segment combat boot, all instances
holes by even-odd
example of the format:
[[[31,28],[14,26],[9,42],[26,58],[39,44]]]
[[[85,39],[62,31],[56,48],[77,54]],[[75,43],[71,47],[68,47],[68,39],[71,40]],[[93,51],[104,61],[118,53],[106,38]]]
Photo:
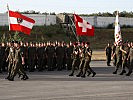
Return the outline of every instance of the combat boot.
[[[89,77],[91,74],[91,73],[92,72],[88,71],[87,70],[88,74],[87,76]]]
[[[14,78],[8,78],[9,81],[14,81]]]
[[[76,77],[80,77],[82,74],[82,72],[79,72],[76,76]]]
[[[23,75],[24,76],[20,79],[22,80],[26,80],[30,78],[26,75]]]
[[[118,75],[122,75],[127,72],[125,70],[121,70],[123,71]]]
[[[133,71],[129,71],[126,75],[126,76],[130,76],[132,72]]]
[[[113,73],[113,74],[117,74],[118,69],[117,71],[116,69]]]
[[[70,76],[74,76],[74,74],[72,73],[70,74],[68,75]]]
[[[96,73],[94,72],[92,76],[93,77],[95,77]]]
[[[85,78],[86,76],[84,74],[80,77],[82,78]]]

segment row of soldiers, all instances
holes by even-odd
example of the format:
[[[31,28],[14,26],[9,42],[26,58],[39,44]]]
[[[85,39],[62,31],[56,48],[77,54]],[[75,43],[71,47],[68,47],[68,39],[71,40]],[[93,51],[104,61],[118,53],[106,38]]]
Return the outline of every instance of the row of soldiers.
[[[73,75],[75,68],[79,69],[79,75],[76,76],[81,76],[82,73],[84,75],[81,77],[85,76],[86,70],[89,69],[90,69],[90,71],[88,70],[88,76],[92,71],[94,77],[96,73],[90,68],[89,63],[90,63],[91,59],[92,52],[89,46],[89,43],[87,43],[83,42],[82,44],[78,43],[71,43],[71,42],[67,44],[63,42],[54,42],[40,43],[36,43],[30,42],[32,43],[24,42],[19,42],[21,50],[21,51],[23,54],[24,63],[22,64],[22,68],[25,70],[30,70],[28,71],[33,72],[37,69],[38,71],[49,70],[47,71],[52,71],[56,69],[60,71],[60,70],[64,69],[71,70],[72,68],[72,72],[70,76],[74,76]],[[0,68],[0,72],[8,70],[10,74],[9,68],[10,64],[12,61],[10,63],[10,60],[7,60],[9,55],[10,55],[10,49],[12,48],[16,48],[14,42],[9,42],[5,45],[4,43],[1,43],[0,50],[0,61],[1,59]],[[78,53],[75,53],[76,52]],[[85,66],[87,67],[84,67]],[[83,69],[84,68],[86,69]]]
[[[126,69],[125,68],[129,69],[128,70],[127,74],[126,75],[126,76],[130,76],[132,72],[133,68],[133,42],[129,42],[128,41],[124,42],[123,43],[121,42],[116,45],[114,42],[114,46],[113,44],[112,49],[109,43],[108,45],[105,50],[106,50],[107,61],[107,65],[110,66],[111,57],[111,55],[113,60],[113,64],[115,67],[115,72],[114,70],[113,74],[117,74],[118,70],[121,69],[121,71],[119,75],[122,75],[126,73]]]
[[[67,44],[63,42],[54,42],[40,43],[36,43],[30,42],[32,43],[25,42],[27,43],[21,42],[20,43],[20,47],[22,50],[24,58],[24,62],[25,62],[23,65],[24,70],[29,70],[31,72],[35,71],[37,69],[39,71],[47,70],[50,71],[56,70],[54,69],[60,70],[64,69],[71,70],[72,66],[72,62],[73,44],[71,42],[68,44]],[[5,43],[1,43],[0,50],[0,61],[1,59],[0,68],[0,72],[5,71],[9,68],[7,67],[10,61],[6,61],[8,57],[11,46],[14,46],[15,43],[10,42],[5,45]]]
[[[92,73],[93,75],[92,76],[93,78],[96,74],[92,69],[90,66],[90,64],[92,56],[92,51],[90,47],[90,43],[88,42],[84,43],[86,42],[83,42],[82,45],[79,46],[78,43],[76,43],[74,44],[73,55],[73,56],[72,71],[69,76],[74,76],[74,72],[77,67],[78,71],[78,75],[77,73],[76,77],[80,77],[85,78],[86,77],[86,73],[88,73],[87,77],[88,75],[89,77]]]

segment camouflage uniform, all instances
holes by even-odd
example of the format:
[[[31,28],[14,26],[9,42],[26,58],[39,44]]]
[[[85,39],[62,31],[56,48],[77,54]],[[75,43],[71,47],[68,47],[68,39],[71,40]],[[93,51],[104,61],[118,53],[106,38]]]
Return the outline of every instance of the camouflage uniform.
[[[90,73],[94,73],[93,74],[92,78],[93,77],[97,74],[91,69],[90,65],[92,53],[92,50],[88,47],[86,47],[85,54],[85,61],[83,69],[83,73],[81,77],[85,77],[87,71],[89,70]],[[88,55],[88,53],[89,53],[89,54]]]
[[[15,76],[17,75],[15,74],[19,74],[23,75],[23,78],[20,78],[25,80],[29,78],[28,77],[24,71],[22,64],[22,61],[23,53],[21,48],[16,48],[15,51],[14,63],[14,67],[13,65],[11,73],[9,80],[12,81],[13,81]]]
[[[74,74],[75,68],[77,67],[78,69],[79,65],[78,67],[79,63],[79,49],[76,45],[76,47],[74,47],[73,54],[73,58],[72,67],[72,71],[70,75],[68,76],[73,76]]]

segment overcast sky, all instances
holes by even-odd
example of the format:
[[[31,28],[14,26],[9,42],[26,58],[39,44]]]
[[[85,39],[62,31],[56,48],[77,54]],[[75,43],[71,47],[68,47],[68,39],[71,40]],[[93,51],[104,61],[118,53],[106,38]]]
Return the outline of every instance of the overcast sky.
[[[0,13],[6,12],[7,11],[6,6],[7,2],[9,5],[10,9],[15,11],[17,10],[21,11],[32,10],[43,12],[50,12],[61,13],[65,12],[70,13],[74,13],[74,12],[78,14],[88,14],[100,12],[111,12],[111,13],[117,10],[122,11],[129,11],[127,12],[133,11],[133,1],[131,0],[0,0]]]

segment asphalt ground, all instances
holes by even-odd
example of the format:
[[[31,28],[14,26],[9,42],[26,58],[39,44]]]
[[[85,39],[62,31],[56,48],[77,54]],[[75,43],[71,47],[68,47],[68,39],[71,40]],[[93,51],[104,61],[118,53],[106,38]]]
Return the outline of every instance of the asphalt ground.
[[[69,78],[70,71],[62,70],[64,71],[53,71],[33,72],[31,73],[27,72],[28,75],[30,79],[25,81],[20,80],[17,75],[15,78],[15,81],[12,82],[4,79],[7,75],[7,73],[4,73],[0,74],[0,100],[133,100],[133,75],[130,76],[130,77],[118,75],[120,72],[116,75],[111,74],[114,70],[114,66],[107,67],[105,61],[92,61],[90,66],[94,69],[97,74],[95,77],[77,78],[76,76],[70,77]],[[78,74],[76,70],[75,75]]]

